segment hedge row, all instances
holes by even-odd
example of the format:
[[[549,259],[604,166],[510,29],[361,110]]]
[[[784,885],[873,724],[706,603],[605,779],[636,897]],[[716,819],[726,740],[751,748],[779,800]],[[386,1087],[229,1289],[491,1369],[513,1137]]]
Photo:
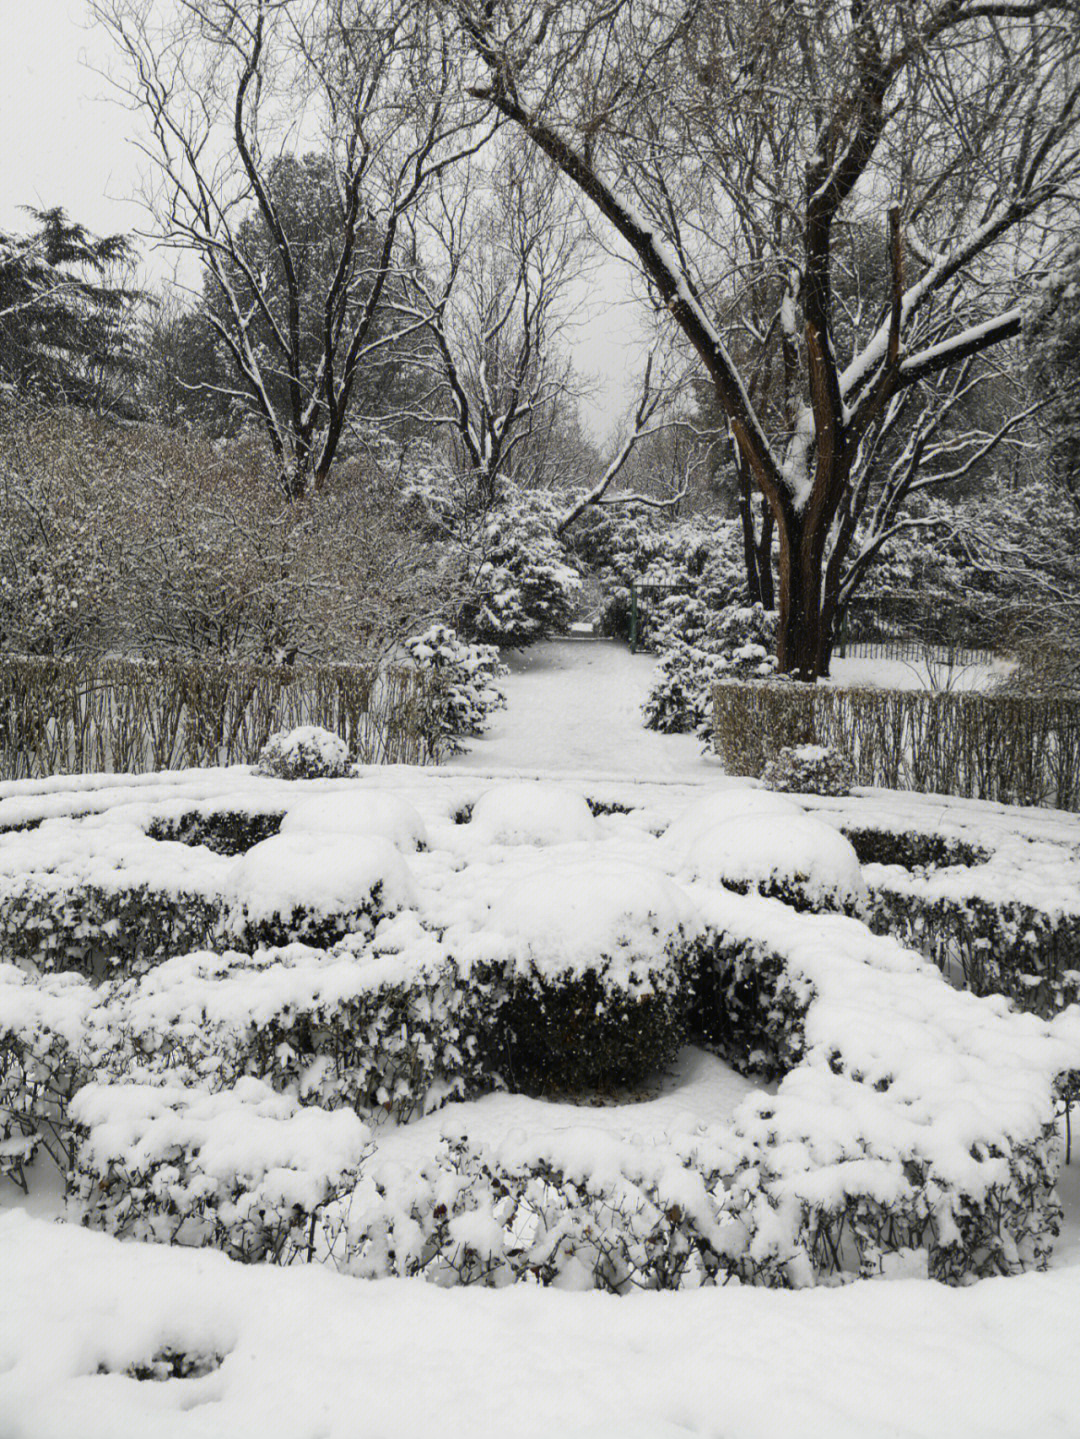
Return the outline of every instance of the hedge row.
[[[980,894],[935,894],[922,879],[880,868],[867,873],[871,896],[866,921],[877,933],[890,934],[932,960],[951,979],[979,996],[1004,995],[1019,1009],[1049,1018],[1080,999],[1080,914],[1051,913],[1005,895],[993,901]]]
[[[136,772],[253,762],[272,733],[314,723],[340,735],[359,762],[420,764],[437,761],[444,748],[437,683],[413,670],[338,665],[278,667],[235,662],[115,659],[98,661],[0,657],[0,779],[94,772]]]
[[[729,774],[757,776],[783,748],[808,744],[831,746],[851,757],[859,784],[1075,810],[1080,808],[1080,700],[1069,697],[830,688],[793,683],[726,683],[713,687],[713,742]]]

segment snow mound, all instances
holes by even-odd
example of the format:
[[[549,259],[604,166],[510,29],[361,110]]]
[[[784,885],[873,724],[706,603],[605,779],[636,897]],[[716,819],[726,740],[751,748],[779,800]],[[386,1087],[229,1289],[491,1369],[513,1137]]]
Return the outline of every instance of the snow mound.
[[[509,885],[491,904],[491,925],[512,941],[523,942],[523,953],[542,974],[580,973],[604,957],[610,961],[644,959],[660,962],[665,949],[681,938],[688,941],[698,936],[702,927],[697,908],[677,885],[661,872],[642,866],[598,860],[570,866],[564,863],[545,866]]]
[[[413,806],[399,796],[389,792],[370,789],[352,792],[333,792],[307,798],[290,807],[280,827],[280,834],[373,835],[387,839],[404,853],[428,847],[428,836],[423,821]]]
[[[484,793],[475,804],[470,824],[476,838],[487,843],[549,845],[592,840],[598,837],[598,828],[586,801],[580,793],[564,786],[548,783],[523,781],[501,785]]]
[[[773,815],[782,816],[800,816],[804,813],[797,804],[770,790],[744,787],[711,790],[692,804],[670,824],[664,835],[664,845],[672,854],[685,855],[698,839],[719,824],[734,819]]]
[[[270,837],[236,860],[226,879],[224,898],[233,905],[233,924],[282,927],[286,932],[298,911],[310,925],[340,916],[385,914],[416,906],[416,895],[410,872],[396,847],[386,838],[374,835],[326,836],[300,832]]]
[[[844,836],[826,823],[806,815],[766,814],[729,819],[705,831],[688,847],[683,864],[684,872],[703,882],[743,891],[755,890],[788,900],[799,908],[855,910],[865,902],[868,892],[855,850]]]

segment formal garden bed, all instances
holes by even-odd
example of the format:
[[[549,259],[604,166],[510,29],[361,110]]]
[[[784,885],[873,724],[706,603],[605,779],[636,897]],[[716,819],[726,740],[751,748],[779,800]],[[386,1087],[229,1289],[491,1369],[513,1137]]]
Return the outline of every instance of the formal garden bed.
[[[1057,1112],[1080,1070],[1080,1024],[1018,977],[1038,968],[1032,946],[958,986],[898,937],[887,896],[966,877],[972,895],[997,887],[998,909],[1074,858],[1075,822],[1047,816],[1026,836],[1021,813],[969,804],[949,820],[877,795],[816,800],[737,787],[540,784],[398,770],[334,781],[261,778],[241,769],[105,785],[98,780],[2,787],[0,855],[0,1172],[32,1192],[50,1159],[66,1173],[68,1218],[121,1235],[221,1248],[241,1260],[322,1261],[353,1275],[421,1274],[440,1283],[585,1285],[618,1292],[738,1281],[791,1288],[878,1274],[919,1273],[955,1283],[1044,1265],[1059,1225]],[[688,1063],[711,1064],[735,1086],[730,1109],[718,1114],[679,1078]],[[528,1127],[492,1124],[500,1105],[530,1116]],[[604,1115],[605,1142],[596,1143],[589,1115]]]

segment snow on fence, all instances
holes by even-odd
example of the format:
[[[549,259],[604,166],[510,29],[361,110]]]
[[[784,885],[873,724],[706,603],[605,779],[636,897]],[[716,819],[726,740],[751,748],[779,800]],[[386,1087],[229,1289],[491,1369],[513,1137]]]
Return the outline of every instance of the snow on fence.
[[[341,735],[361,762],[421,764],[438,760],[442,747],[431,680],[408,668],[334,665],[286,667],[222,661],[18,658],[0,658],[0,779],[32,778],[63,773],[154,771],[253,761],[272,732],[314,723]]]
[[[1058,695],[1020,695],[829,688],[796,683],[723,683],[713,688],[713,742],[730,774],[760,776],[765,764],[783,748],[801,744],[831,745],[852,758],[858,784],[1074,810],[1080,809],[1080,700]]]

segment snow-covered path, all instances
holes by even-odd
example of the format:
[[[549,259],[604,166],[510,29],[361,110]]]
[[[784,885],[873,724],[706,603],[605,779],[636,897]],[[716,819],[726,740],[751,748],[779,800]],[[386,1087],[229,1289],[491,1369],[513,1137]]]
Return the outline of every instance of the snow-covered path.
[[[501,682],[508,699],[507,709],[496,714],[486,735],[469,742],[469,752],[449,762],[445,768],[491,773],[570,773],[584,777],[691,781],[715,778],[720,771],[716,760],[703,756],[700,742],[693,736],[660,734],[643,728],[641,710],[658,663],[654,655],[632,654],[622,642],[602,640],[585,642],[557,641],[543,643],[509,657],[510,675]]]

